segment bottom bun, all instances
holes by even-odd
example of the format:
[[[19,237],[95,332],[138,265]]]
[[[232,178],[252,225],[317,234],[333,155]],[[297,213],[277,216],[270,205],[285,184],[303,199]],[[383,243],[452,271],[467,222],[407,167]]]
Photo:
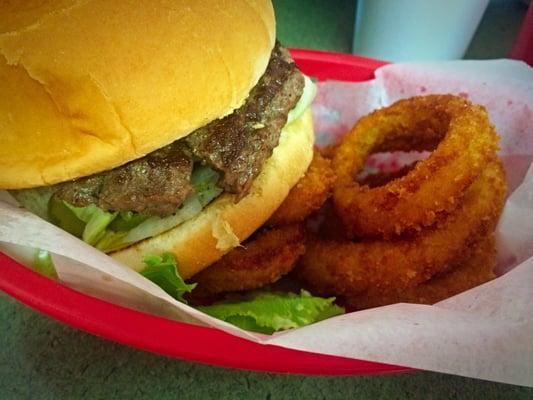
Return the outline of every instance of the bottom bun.
[[[237,246],[263,225],[284,200],[291,189],[305,173],[312,159],[314,136],[311,111],[309,107],[299,118],[283,128],[279,144],[274,150],[273,155],[267,160],[261,173],[254,181],[249,194],[235,204],[235,195],[223,194],[210,204],[196,217],[164,233],[111,254],[112,257],[138,271],[144,268],[143,259],[146,254],[159,255],[166,252],[173,253],[178,261],[180,274],[185,280],[216,261],[233,248]]]

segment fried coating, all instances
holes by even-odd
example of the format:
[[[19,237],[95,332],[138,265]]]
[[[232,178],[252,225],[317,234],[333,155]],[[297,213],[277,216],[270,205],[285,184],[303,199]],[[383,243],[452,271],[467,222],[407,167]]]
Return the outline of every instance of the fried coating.
[[[406,165],[395,171],[391,172],[384,172],[372,174],[366,176],[360,180],[358,180],[361,185],[365,185],[371,188],[380,187],[395,179],[402,178],[400,177],[404,176],[414,168],[416,164],[416,162],[412,164]]]
[[[378,239],[359,242],[315,241],[307,245],[307,250],[295,272],[302,281],[309,285],[310,289],[316,293],[349,297],[359,296],[371,288],[378,293],[386,293],[391,290],[401,290],[416,286],[427,281],[437,274],[445,272],[464,261],[469,255],[466,249],[470,248],[482,238],[492,234],[502,209],[506,191],[506,180],[501,162],[496,159],[489,164],[475,182],[467,189],[463,200],[457,209],[433,227],[425,229],[417,235],[389,240]]]
[[[414,233],[437,222],[459,206],[466,189],[473,183],[494,156],[498,147],[498,137],[483,107],[475,105],[460,97],[449,95],[430,95],[401,100],[389,107],[378,110],[362,118],[336,149],[332,163],[337,179],[334,189],[333,198],[336,211],[341,218],[350,237],[379,238],[390,238],[406,232]],[[373,188],[358,183],[354,177],[363,170],[367,157],[374,152],[393,150],[425,150],[433,152],[428,158],[419,162],[409,173],[382,186]]]
[[[315,151],[313,159],[305,175],[289,193],[287,197],[281,205],[271,217],[267,223],[270,226],[280,226],[300,222],[322,206],[331,193],[335,179],[330,160],[322,156],[319,152]]]
[[[338,147],[341,143],[342,140],[337,139],[336,141],[330,144],[323,146],[318,150],[322,156],[328,159],[333,159]]]
[[[276,281],[292,269],[298,259],[305,252],[305,230],[301,224],[295,224],[264,231],[245,243],[242,247],[236,248],[212,265],[192,277],[190,280],[198,284],[194,292],[195,296],[204,297],[224,292],[249,290],[258,288]]]
[[[398,291],[394,290],[387,292],[382,292],[371,289],[358,296],[346,298],[346,304],[352,309],[365,309],[402,302],[409,303],[433,304],[470,289],[495,278],[494,270],[496,266],[496,251],[494,234],[475,245],[474,250],[469,250],[472,254],[464,263],[445,273],[434,277],[428,281],[417,286]]]

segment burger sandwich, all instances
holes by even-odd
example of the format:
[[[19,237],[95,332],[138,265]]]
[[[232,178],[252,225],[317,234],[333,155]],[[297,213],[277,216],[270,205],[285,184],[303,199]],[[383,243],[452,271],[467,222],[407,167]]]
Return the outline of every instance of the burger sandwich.
[[[143,255],[170,252],[179,260],[181,275],[186,279],[218,259],[249,236],[266,221],[305,172],[312,158],[313,134],[309,105],[314,93],[313,84],[301,74],[287,50],[276,42],[274,14],[270,1],[93,1],[42,2],[37,8],[17,2],[3,7],[0,70],[2,86],[0,113],[2,145],[0,149],[0,188],[8,189],[23,206],[133,268],[143,268]]]
[[[310,107],[315,91],[314,84],[298,70],[288,51],[276,41],[274,12],[270,0],[221,0],[68,1],[14,2],[3,4],[0,13],[0,130],[0,188],[8,190],[22,206],[138,271],[146,269],[146,256],[169,255],[178,262],[181,278],[188,279],[242,243],[268,220],[306,171],[313,156],[313,131]]]

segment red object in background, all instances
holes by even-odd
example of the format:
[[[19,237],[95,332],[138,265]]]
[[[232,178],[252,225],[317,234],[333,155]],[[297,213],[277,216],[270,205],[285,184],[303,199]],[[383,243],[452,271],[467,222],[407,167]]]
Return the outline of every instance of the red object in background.
[[[522,26],[513,46],[513,48],[509,56],[514,59],[521,60],[527,63],[531,66],[533,66],[533,6],[530,5],[527,13],[522,24]]]
[[[62,322],[90,333],[130,346],[181,359],[214,365],[260,371],[303,374],[348,375],[378,374],[409,371],[410,368],[287,349],[270,345],[262,345],[233,336],[213,328],[203,327],[170,320],[136,311],[85,295],[42,276],[23,266],[0,252],[0,289],[25,304]],[[371,79],[375,69],[386,63],[350,55],[295,49],[292,53],[297,63],[306,74],[323,80],[328,79],[359,81]]]
[[[374,77],[374,71],[381,66],[387,64],[386,62],[349,54],[300,49],[291,49],[291,53],[300,68],[306,75],[323,80],[331,79],[343,81],[349,81],[353,82],[369,80]]]

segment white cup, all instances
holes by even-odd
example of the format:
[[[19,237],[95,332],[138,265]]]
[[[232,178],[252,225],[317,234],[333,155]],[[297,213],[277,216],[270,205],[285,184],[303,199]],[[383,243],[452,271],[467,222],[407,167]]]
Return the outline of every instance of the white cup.
[[[445,60],[462,58],[474,34],[486,8],[489,0],[358,0],[354,33],[353,53],[384,60],[397,61]]]

